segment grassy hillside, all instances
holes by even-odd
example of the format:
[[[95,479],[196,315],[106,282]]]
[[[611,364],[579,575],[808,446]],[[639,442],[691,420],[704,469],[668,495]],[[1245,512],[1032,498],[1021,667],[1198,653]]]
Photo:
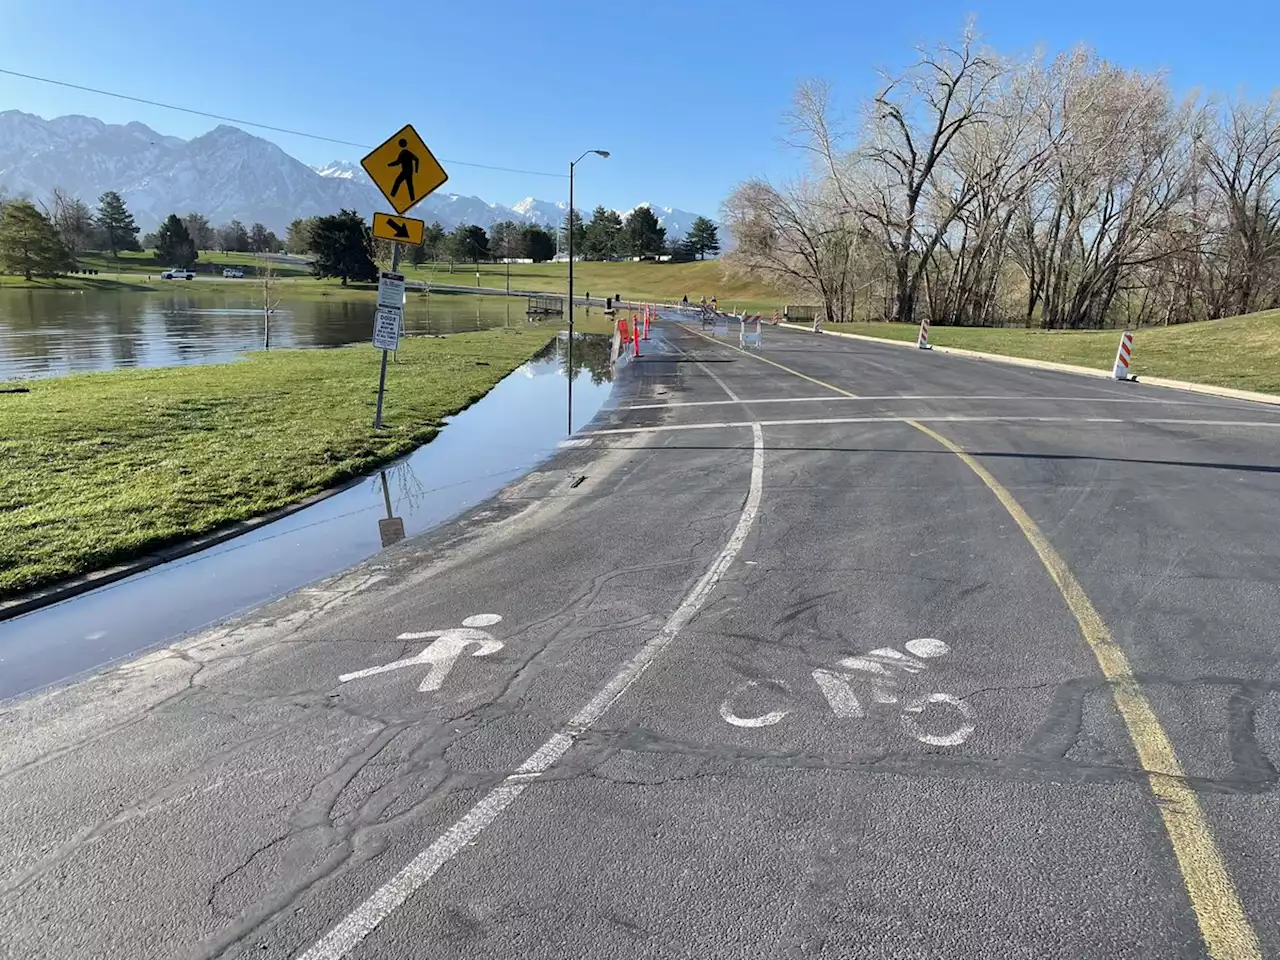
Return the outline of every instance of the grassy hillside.
[[[1145,328],[1135,331],[1133,370],[1137,376],[1155,376],[1280,394],[1280,309],[1236,317],[1167,327]],[[1017,329],[989,329],[933,326],[930,331],[931,343],[1004,355],[1031,358],[1111,370],[1120,337],[1120,331],[1048,331]],[[876,323],[831,326],[841,331],[914,342],[918,329],[913,325]]]
[[[618,263],[583,262],[575,264],[575,294],[601,296],[621,295],[625,298],[677,301],[686,295],[695,302],[702,296],[718,298],[722,309],[733,307],[770,312],[786,302],[787,297],[761,282],[742,278],[727,278],[719,261],[708,260],[689,263],[624,262]],[[407,277],[435,282],[468,285],[477,284],[476,271],[480,273],[479,286],[504,288],[508,269],[506,264],[455,264],[451,273],[449,263],[402,267]],[[567,292],[568,272],[566,263],[510,264],[512,289],[557,292]]]

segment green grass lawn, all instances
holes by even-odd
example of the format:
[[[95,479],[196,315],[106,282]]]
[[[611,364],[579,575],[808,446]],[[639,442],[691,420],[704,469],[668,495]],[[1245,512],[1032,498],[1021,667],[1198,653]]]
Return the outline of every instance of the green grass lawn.
[[[398,363],[389,366],[384,432],[372,430],[380,353],[365,344],[329,350],[286,350],[252,354],[236,364],[117,371],[26,382],[29,393],[0,394],[0,598],[143,554],[165,544],[288,505],[400,455],[434,436],[444,417],[472,403],[552,339],[555,325],[535,329],[503,330],[403,341]]]
[[[1133,369],[1137,377],[1154,376],[1269,393],[1280,393],[1280,309],[1242,316],[1174,326],[1138,329],[1135,333]],[[1110,370],[1114,362],[1121,331],[1053,331],[932,326],[929,339],[933,344]],[[827,329],[913,342],[918,334],[916,325],[885,323],[829,325]]]
[[[755,280],[727,276],[718,260],[687,263],[626,262],[618,263],[583,262],[575,264],[575,294],[602,297],[620,294],[626,299],[676,301],[687,295],[692,302],[716,296],[722,309],[770,313],[792,299]],[[104,289],[168,291],[188,283],[220,281],[224,266],[242,266],[248,279],[262,263],[255,255],[202,251],[196,266],[196,281],[161,281],[158,276],[171,265],[158,261],[152,250],[141,253],[123,253],[117,258],[95,252],[79,257],[80,268],[97,269],[98,275],[75,274],[57,278],[26,281],[20,276],[0,275],[0,289]],[[473,287],[480,272],[479,287],[505,288],[507,280],[507,264],[453,264],[426,264],[416,267],[403,262],[400,269],[410,279]],[[350,284],[344,288],[337,279],[315,280],[306,268],[298,264],[276,265],[279,288],[284,297],[356,297],[375,288],[370,284]],[[563,293],[567,292],[567,263],[510,264],[512,289]]]
[[[159,275],[173,265],[156,258],[154,251],[124,252],[117,257],[98,252],[83,253],[77,257],[77,270],[98,270],[97,274],[76,273],[54,278],[37,278],[27,281],[20,275],[0,274],[0,288],[37,289],[85,289],[166,290],[186,281],[161,281]],[[257,255],[202,251],[194,269],[198,280],[221,279],[223,268],[234,266],[243,269],[247,277],[252,277],[263,263]],[[299,264],[277,262],[272,264],[281,282],[302,280],[312,284],[326,283],[312,278],[308,268]]]
[[[581,262],[575,264],[575,295],[601,297],[621,294],[624,298],[678,301],[686,295],[695,303],[702,297],[717,297],[722,309],[739,308],[770,313],[789,299],[758,281],[738,277],[726,278],[721,262],[709,260],[689,263],[625,262]],[[419,266],[401,265],[406,277],[444,284],[476,285],[476,271],[480,272],[479,286],[505,288],[507,264],[455,264],[451,274],[448,262]],[[567,293],[568,263],[510,264],[512,289]]]

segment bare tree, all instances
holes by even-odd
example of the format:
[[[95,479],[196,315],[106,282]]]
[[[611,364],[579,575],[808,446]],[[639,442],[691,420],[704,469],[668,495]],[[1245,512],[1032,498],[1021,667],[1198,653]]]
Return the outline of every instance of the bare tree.
[[[1280,256],[1280,162],[1280,90],[1276,90],[1265,103],[1253,104],[1239,100],[1226,106],[1220,125],[1207,139],[1204,155],[1206,170],[1219,193],[1229,226],[1224,254],[1228,261],[1227,272],[1236,291],[1235,310],[1240,314],[1276,304],[1276,289],[1264,290],[1265,280],[1273,279]]]
[[[864,195],[861,213],[880,228],[882,242],[892,255],[896,285],[895,320],[913,322],[920,283],[934,253],[954,221],[977,194],[973,179],[950,177],[942,162],[958,139],[976,125],[988,123],[996,85],[1006,66],[993,54],[978,48],[972,27],[968,27],[959,46],[942,45],[935,51],[923,51],[918,61],[902,75],[888,78],[869,106],[868,138],[860,151],[870,169],[870,189]]]
[[[264,326],[263,331],[263,349],[269,349],[271,344],[270,331],[271,317],[280,301],[276,296],[278,279],[274,260],[271,254],[264,254],[261,258],[261,263],[259,268],[260,294],[263,307]]]
[[[724,258],[726,268],[763,275],[788,291],[818,297],[826,319],[838,322],[847,320],[855,281],[854,270],[860,240],[857,227],[823,183],[804,179],[780,189],[760,179],[741,184],[723,205],[723,216],[737,243],[735,250]]]
[[[1240,100],[1221,107],[1173,97],[1164,76],[1123,69],[1082,48],[1045,60],[1038,56],[1014,61],[981,48],[968,27],[959,42],[926,52],[902,74],[888,78],[866,107],[862,126],[848,125],[834,105],[829,85],[817,79],[800,84],[786,118],[788,143],[809,157],[807,175],[781,188],[756,179],[740,185],[724,206],[738,245],[726,264],[820,299],[827,318],[844,320],[866,312],[911,322],[922,308],[937,322],[973,324],[1020,322],[1053,328],[1176,322],[1280,306],[1280,91],[1262,103]]]
[[[50,202],[45,208],[45,212],[52,222],[63,244],[74,259],[82,252],[88,249],[92,241],[94,230],[93,212],[87,203],[69,194],[60,188],[54,187]]]

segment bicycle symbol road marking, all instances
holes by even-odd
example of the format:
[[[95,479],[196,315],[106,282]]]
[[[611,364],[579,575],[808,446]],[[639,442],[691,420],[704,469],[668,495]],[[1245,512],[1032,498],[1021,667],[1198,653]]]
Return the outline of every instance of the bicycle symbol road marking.
[[[903,699],[899,688],[902,677],[922,674],[930,668],[929,661],[947,654],[951,646],[936,638],[920,638],[903,643],[904,653],[892,647],[881,647],[867,653],[842,659],[834,669],[817,669],[810,674],[835,718],[865,720],[869,709],[886,706],[899,706],[901,728],[913,739],[932,746],[959,746],[969,739],[976,729],[973,710],[966,701],[949,693],[939,692]],[[747,681],[736,688],[720,705],[720,715],[727,723],[744,728],[760,728],[777,724],[791,713],[791,709],[773,709],[751,717],[736,713],[731,702],[754,688],[773,686],[789,695],[787,685],[777,682]],[[945,714],[953,714],[946,732],[937,732]],[[855,687],[867,689],[868,693],[861,698]]]

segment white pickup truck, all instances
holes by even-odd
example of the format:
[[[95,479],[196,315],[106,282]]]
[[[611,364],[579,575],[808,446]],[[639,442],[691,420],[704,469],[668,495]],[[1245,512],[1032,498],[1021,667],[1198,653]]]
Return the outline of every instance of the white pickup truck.
[[[193,280],[195,276],[194,272],[190,270],[179,268],[175,268],[162,272],[161,280],[178,279]]]

